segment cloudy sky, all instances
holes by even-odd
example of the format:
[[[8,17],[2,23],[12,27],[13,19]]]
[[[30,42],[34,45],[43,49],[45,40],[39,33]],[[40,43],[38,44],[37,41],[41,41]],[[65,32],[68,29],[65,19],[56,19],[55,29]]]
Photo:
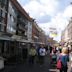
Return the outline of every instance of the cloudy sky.
[[[70,18],[72,15],[72,5],[70,4],[72,1],[72,0],[18,0],[19,2],[22,6],[32,18],[36,19],[36,20],[38,24],[46,33],[47,34],[49,34],[49,28],[51,27],[56,28],[58,33],[57,37],[54,37],[55,40],[59,41],[60,39],[62,30],[64,30],[64,29],[67,25],[69,22]]]

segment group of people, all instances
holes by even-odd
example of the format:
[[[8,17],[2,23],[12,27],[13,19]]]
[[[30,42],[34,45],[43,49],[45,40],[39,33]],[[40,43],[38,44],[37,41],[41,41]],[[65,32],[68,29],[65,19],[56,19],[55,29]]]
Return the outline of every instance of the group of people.
[[[68,68],[68,63],[69,61],[72,57],[72,55],[69,54],[71,54],[71,50],[69,51],[68,47],[64,47],[60,48],[56,47],[58,48],[53,49],[55,48],[52,49],[51,54],[51,59],[52,61],[56,61],[56,68],[61,72],[67,72]]]
[[[29,55],[28,59],[30,66],[32,63],[32,66],[35,62],[36,61],[38,63],[40,63],[40,65],[44,64],[44,60],[46,55],[47,55],[48,52],[50,52],[51,61],[52,63],[51,64],[55,63],[57,69],[61,72],[67,72],[68,68],[68,63],[70,60],[72,64],[72,50],[69,50],[69,48],[65,46],[63,47],[56,47],[52,48],[54,47],[49,47],[49,50],[47,46],[46,48],[44,45],[41,45],[37,48],[33,45],[32,44],[28,51],[28,57]],[[71,64],[71,66],[72,66],[72,65]]]
[[[30,49],[29,50],[28,55],[29,53],[29,62],[30,64],[34,64],[34,63],[37,57],[37,62],[41,64],[45,63],[44,62],[44,59],[46,55],[47,51],[47,48],[42,45],[36,49],[35,46],[32,45]]]

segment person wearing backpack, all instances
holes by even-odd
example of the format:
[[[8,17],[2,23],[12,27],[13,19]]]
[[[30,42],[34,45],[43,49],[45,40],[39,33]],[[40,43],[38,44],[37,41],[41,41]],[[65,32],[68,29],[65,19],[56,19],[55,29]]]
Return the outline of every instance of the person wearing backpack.
[[[59,56],[59,58],[57,64],[59,65],[56,65],[60,67],[59,68],[60,72],[67,72],[68,67],[67,62],[69,61],[69,57],[67,48],[65,47],[63,47],[62,50],[62,52]],[[58,67],[57,66],[57,68],[58,68]]]

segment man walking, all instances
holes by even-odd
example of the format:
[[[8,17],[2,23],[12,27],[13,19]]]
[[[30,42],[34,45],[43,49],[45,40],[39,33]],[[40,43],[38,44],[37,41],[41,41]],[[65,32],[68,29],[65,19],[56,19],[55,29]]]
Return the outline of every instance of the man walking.
[[[40,59],[39,57],[40,61],[40,64],[43,64],[44,63],[44,59],[46,54],[46,50],[42,45],[40,49],[39,50]]]

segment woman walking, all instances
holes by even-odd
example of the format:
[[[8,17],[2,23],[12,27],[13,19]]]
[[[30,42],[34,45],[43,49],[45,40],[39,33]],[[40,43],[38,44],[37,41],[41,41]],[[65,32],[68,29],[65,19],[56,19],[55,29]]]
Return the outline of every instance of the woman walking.
[[[63,47],[62,50],[62,52],[59,56],[59,57],[58,61],[61,62],[61,66],[60,67],[62,68],[58,69],[61,71],[59,72],[67,72],[68,67],[67,64],[67,63],[69,59],[68,51],[66,47]]]

